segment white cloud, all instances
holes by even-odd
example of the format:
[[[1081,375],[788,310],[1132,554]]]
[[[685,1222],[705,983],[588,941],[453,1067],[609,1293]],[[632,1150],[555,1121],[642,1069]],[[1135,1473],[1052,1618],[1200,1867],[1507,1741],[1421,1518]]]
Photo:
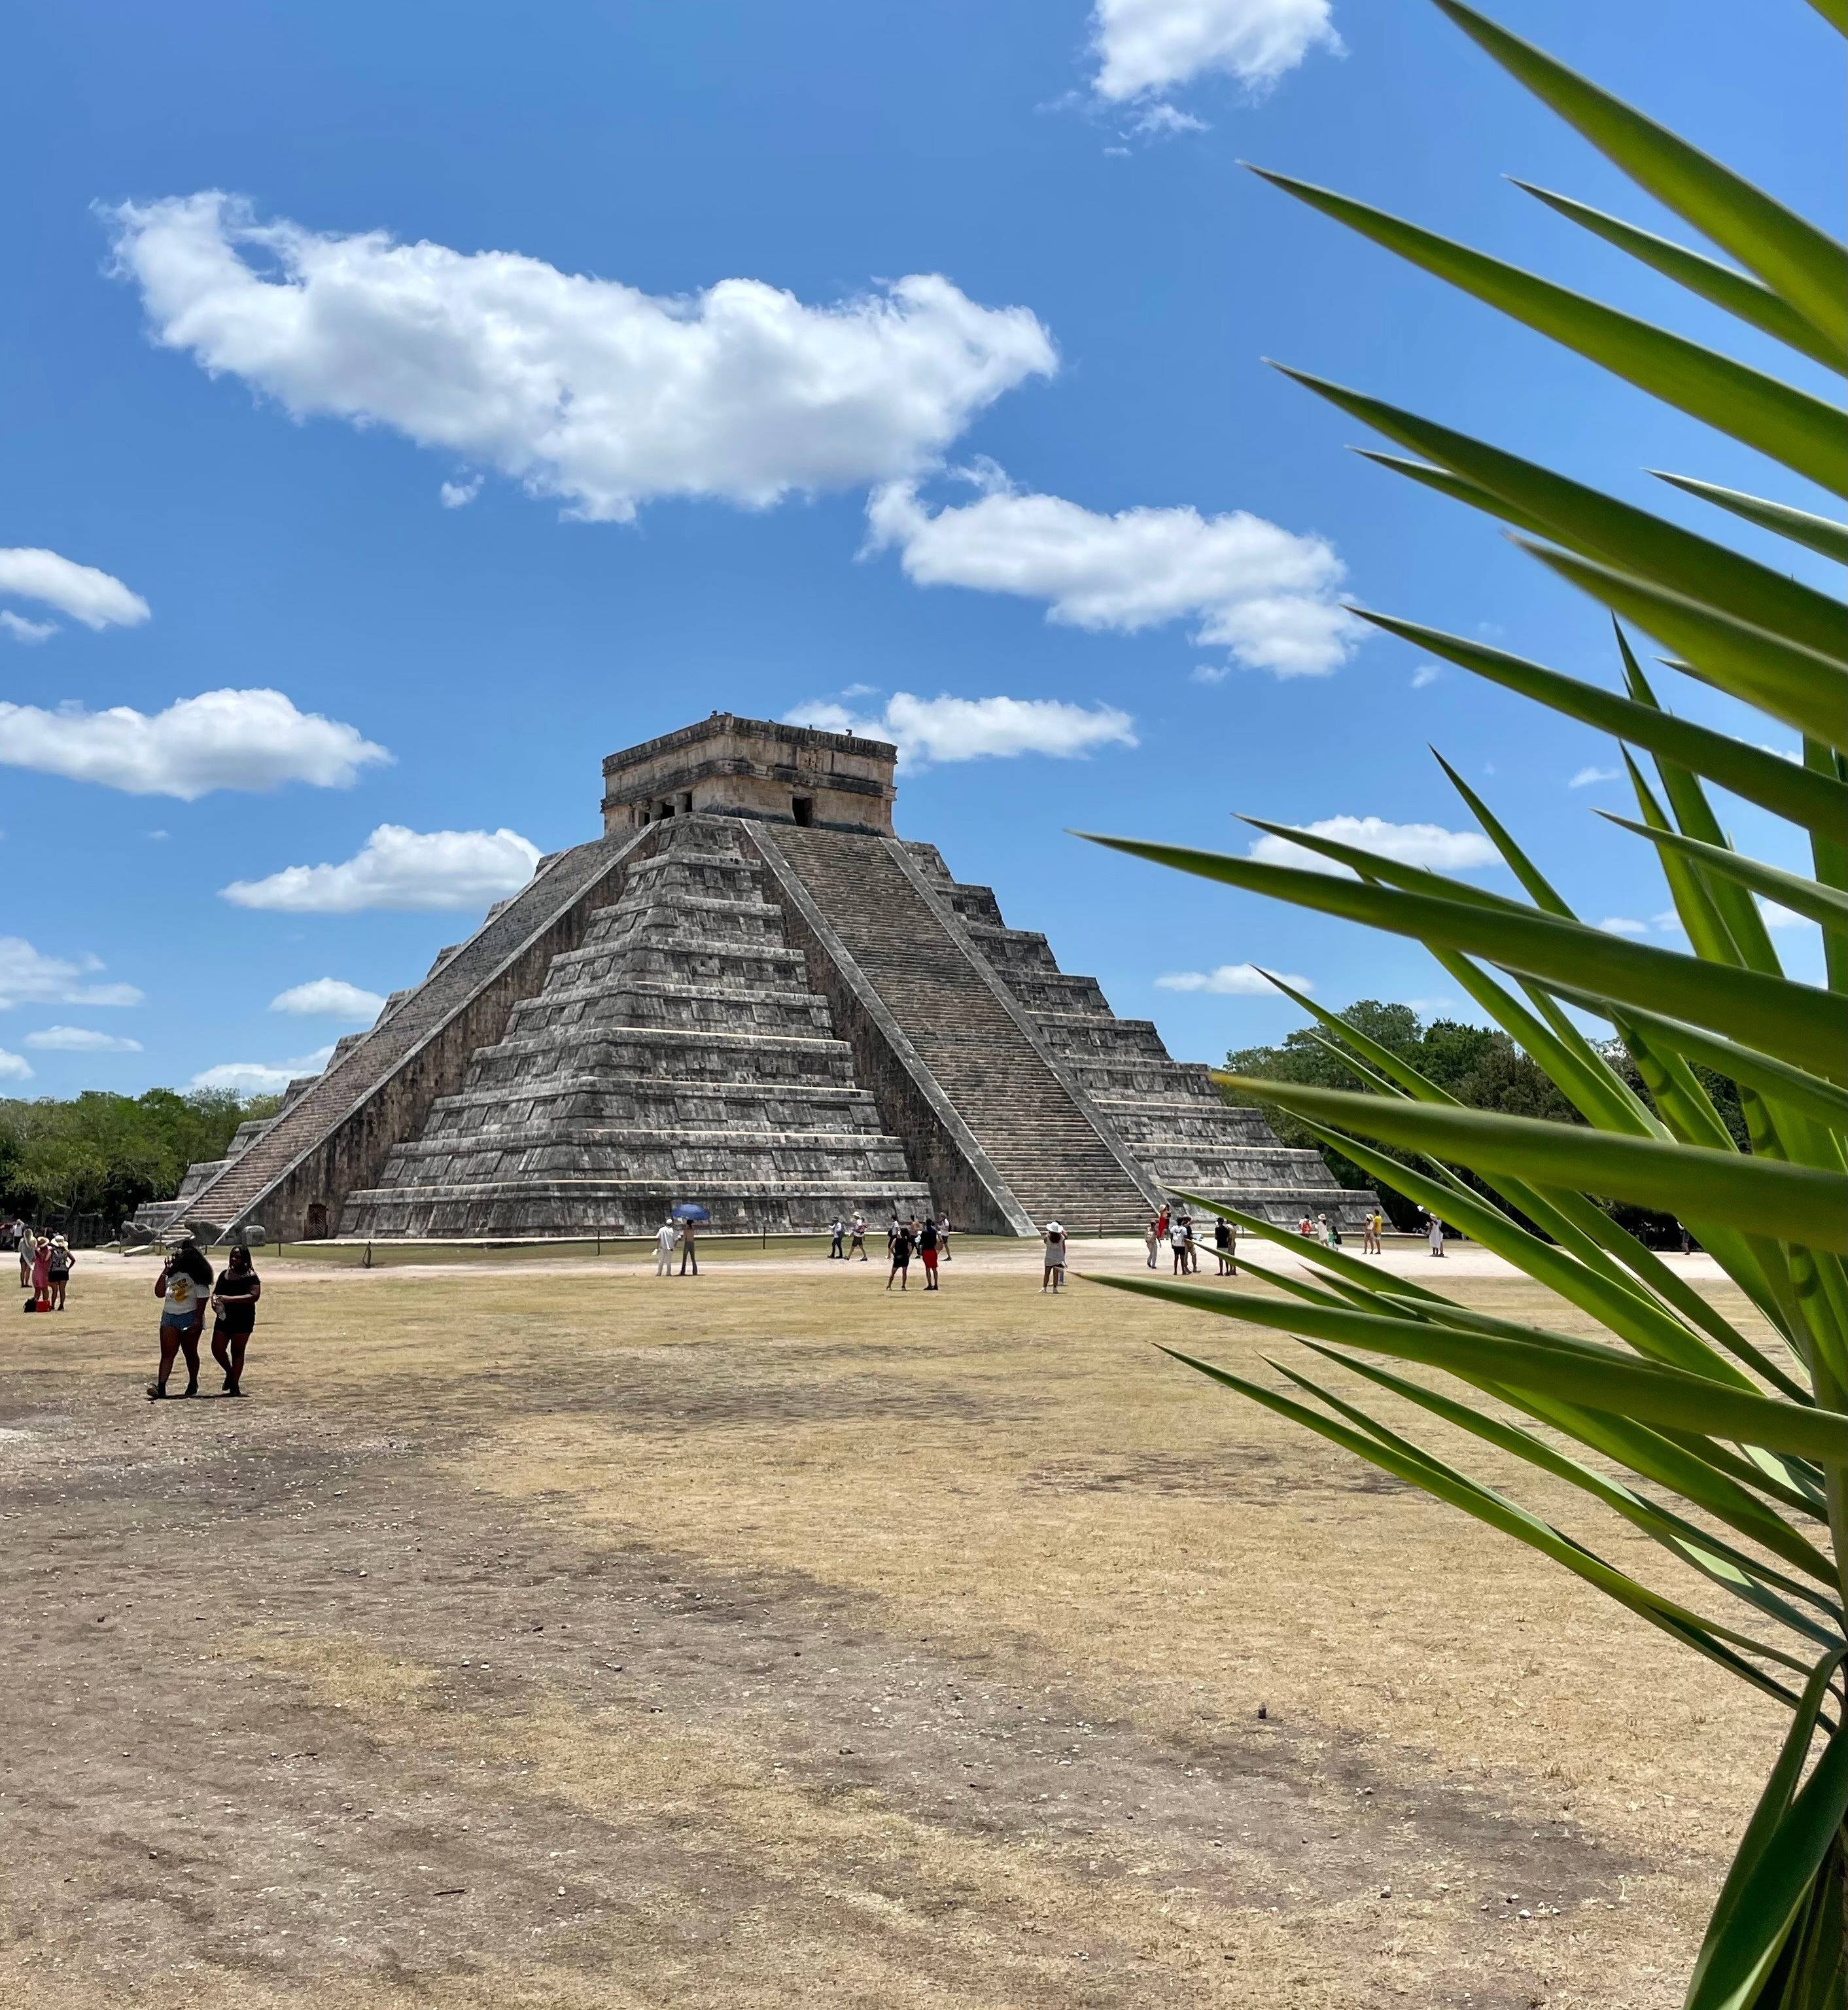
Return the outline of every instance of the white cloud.
[[[105,967],[95,956],[86,954],[68,959],[45,955],[23,938],[0,936],[0,1010],[22,1004],[69,1004],[108,1007],[134,1006],[142,1003],[143,993],[133,985],[119,983],[96,983],[86,981]]]
[[[356,856],[342,863],[293,866],[259,880],[236,882],[220,890],[222,897],[241,907],[293,912],[349,913],[367,910],[441,911],[481,908],[516,891],[529,880],[541,855],[537,847],[513,830],[420,833],[388,823],[376,827]]]
[[[441,506],[448,510],[466,507],[477,499],[482,488],[483,478],[477,474],[459,481],[444,481],[440,485],[438,494]]]
[[[0,630],[16,641],[27,646],[41,644],[58,632],[59,623],[48,621],[35,621],[20,616],[9,609],[0,609]]]
[[[1755,897],[1763,919],[1768,929],[1778,930],[1814,925],[1807,917],[1761,897]]]
[[[134,1039],[90,1029],[59,1025],[26,1035],[23,1044],[30,1047],[51,1051],[81,1053],[142,1053],[142,1044]]]
[[[351,787],[361,768],[392,758],[348,724],[298,710],[284,694],[269,689],[225,690],[176,701],[158,714],[148,715],[124,705],[91,713],[74,701],[51,710],[0,701],[0,762],[140,794],[160,794],[190,801],[214,790],[266,790],[293,781],[334,788]]]
[[[1208,686],[1215,686],[1224,682],[1230,674],[1230,666],[1224,664],[1203,664],[1195,666],[1190,673],[1191,681]]]
[[[1686,933],[1685,926],[1677,911],[1672,908],[1657,913],[1652,917],[1651,925],[1663,933]]]
[[[892,482],[876,491],[869,502],[870,549],[897,545],[906,576],[919,585],[950,584],[1045,601],[1048,620],[1086,630],[1132,634],[1178,620],[1190,621],[1196,643],[1227,648],[1238,662],[1284,677],[1328,673],[1350,655],[1360,627],[1335,598],[1345,572],[1332,548],[1319,537],[1294,534],[1243,510],[1204,518],[1193,507],[1132,508],[1106,516],[1055,495],[1016,492],[991,463],[970,471],[987,492],[974,502],[928,511],[910,481]]]
[[[148,620],[151,610],[146,601],[112,576],[94,567],[78,563],[43,548],[0,548],[0,593],[44,604],[96,630],[111,625],[133,626]]]
[[[898,691],[879,716],[856,716],[839,704],[816,701],[785,714],[785,722],[890,742],[898,748],[900,769],[1032,753],[1060,758],[1082,758],[1099,745],[1137,745],[1132,716],[1108,705],[1092,708],[1055,700],[1020,699],[998,696],[970,700],[942,695],[930,701]]]
[[[292,1080],[317,1074],[325,1068],[333,1051],[331,1044],[301,1057],[272,1064],[248,1062],[219,1064],[193,1076],[188,1085],[190,1089],[229,1089],[244,1096],[281,1093]]]
[[[1569,789],[1576,790],[1594,785],[1616,781],[1621,779],[1620,770],[1587,765],[1580,769],[1571,776],[1567,783]]]
[[[1431,823],[1397,824],[1373,816],[1336,815],[1295,828],[1407,865],[1436,871],[1449,871],[1496,865],[1500,858],[1490,840],[1477,831],[1454,832]],[[1249,856],[1260,861],[1347,875],[1348,868],[1283,838],[1268,833],[1261,834],[1249,847]]]
[[[1183,133],[1209,130],[1207,122],[1164,102],[1155,101],[1138,110],[1131,122],[1131,130],[1140,137],[1155,138],[1169,137]]]
[[[10,1079],[26,1080],[32,1078],[34,1071],[23,1056],[0,1048],[0,1080]]]
[[[1413,690],[1425,689],[1435,684],[1442,675],[1443,666],[1437,663],[1424,662],[1415,666],[1411,674],[1410,684]]]
[[[657,496],[716,497],[758,508],[796,492],[855,488],[929,466],[987,405],[1030,376],[1053,375],[1058,362],[1048,333],[1027,309],[982,307],[941,275],[912,275],[835,304],[813,307],[762,281],[730,278],[693,296],[658,297],[514,254],[395,243],[385,232],[322,234],[288,221],[260,224],[245,201],[212,191],[110,210],[118,271],[138,285],[155,342],[190,353],[208,372],[235,374],[300,418],[317,414],[388,425],[420,444],[502,472],[592,520],[628,520],[640,502]]]
[[[269,1010],[295,1014],[332,1017],[356,1024],[369,1025],[375,1021],[385,1004],[385,996],[343,980],[327,977],[294,985],[271,1000]]]
[[[1154,979],[1156,988],[1177,992],[1230,995],[1278,996],[1275,988],[1255,966],[1247,962],[1218,966],[1209,971],[1182,971],[1162,974]],[[1309,993],[1315,988],[1307,977],[1279,971],[1281,980],[1298,991]]]
[[[1330,21],[1329,0],[1095,0],[1091,48],[1099,62],[1092,88],[1103,100],[1118,104],[1166,91],[1206,73],[1223,73],[1255,90],[1273,84],[1318,45],[1336,51],[1342,46]]]
[[[1606,918],[1596,923],[1597,927],[1603,931],[1620,936],[1644,936],[1650,932],[1651,923],[1630,918],[1613,916]]]

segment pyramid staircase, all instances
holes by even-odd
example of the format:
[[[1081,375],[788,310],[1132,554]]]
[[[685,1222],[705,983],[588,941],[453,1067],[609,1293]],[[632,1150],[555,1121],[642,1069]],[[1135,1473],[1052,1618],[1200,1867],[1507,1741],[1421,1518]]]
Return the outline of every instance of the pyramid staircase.
[[[1147,1220],[1153,1199],[1132,1159],[1061,1070],[1034,1027],[967,942],[896,839],[754,825],[751,835],[776,869],[798,880],[821,917],[832,961],[877,998],[1025,1218],[1015,1225],[1027,1231],[1056,1217],[1073,1228],[1133,1231]]]

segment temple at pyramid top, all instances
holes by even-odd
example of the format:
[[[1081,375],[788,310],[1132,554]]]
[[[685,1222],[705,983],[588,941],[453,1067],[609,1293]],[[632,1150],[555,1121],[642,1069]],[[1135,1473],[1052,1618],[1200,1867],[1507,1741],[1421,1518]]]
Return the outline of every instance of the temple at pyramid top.
[[[896,748],[875,740],[715,712],[707,719],[611,755],[603,762],[605,793],[601,804],[605,836],[624,835],[674,815],[718,815],[878,836],[891,836]]]

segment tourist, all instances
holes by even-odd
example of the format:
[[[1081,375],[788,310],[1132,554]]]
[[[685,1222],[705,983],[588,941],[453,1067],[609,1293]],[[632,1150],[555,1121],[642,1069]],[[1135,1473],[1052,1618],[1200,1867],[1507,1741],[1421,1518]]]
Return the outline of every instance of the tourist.
[[[1062,1225],[1055,1219],[1048,1222],[1042,1234],[1045,1245],[1043,1278],[1041,1289],[1042,1294],[1049,1288],[1056,1295],[1063,1284],[1066,1264],[1067,1238]]]
[[[656,1277],[672,1276],[674,1250],[679,1237],[675,1222],[670,1218],[665,1220],[661,1228],[657,1231],[654,1240],[657,1254]]]
[[[1430,1253],[1435,1258],[1444,1258],[1446,1254],[1444,1246],[1444,1231],[1441,1220],[1434,1215],[1429,1215],[1428,1231]]]
[[[210,1351],[225,1375],[222,1394],[229,1397],[242,1397],[241,1380],[248,1340],[254,1329],[257,1303],[261,1294],[261,1279],[253,1267],[249,1248],[239,1244],[231,1248],[227,1266],[218,1274],[211,1302],[215,1316]]]
[[[934,1291],[938,1289],[938,1270],[942,1237],[938,1226],[927,1216],[918,1234],[917,1247],[925,1273],[925,1290]]]
[[[1144,1241],[1147,1255],[1147,1267],[1153,1270],[1158,1268],[1158,1255],[1162,1237],[1162,1218],[1158,1216],[1151,1217],[1144,1234]]]
[[[51,1245],[49,1237],[41,1233],[34,1238],[30,1272],[30,1285],[34,1294],[33,1310],[39,1313],[51,1310],[50,1273]]]
[[[696,1244],[697,1225],[690,1217],[680,1223],[679,1239],[681,1260],[679,1275],[684,1277],[690,1273],[697,1277],[699,1274]]]
[[[20,1269],[20,1284],[22,1289],[28,1287],[31,1282],[31,1271],[37,1239],[29,1225],[23,1219],[16,1224],[16,1246]]]
[[[1236,1252],[1236,1231],[1233,1224],[1222,1216],[1216,1220],[1215,1232],[1215,1245],[1219,1276],[1226,1277],[1236,1274],[1236,1266],[1233,1259]]]
[[[1310,1239],[1314,1239],[1315,1233],[1314,1226],[1309,1215],[1306,1213],[1300,1221],[1298,1232],[1300,1236]]]
[[[1156,1219],[1156,1233],[1158,1243],[1164,1244],[1168,1241],[1170,1227],[1170,1213],[1168,1205],[1163,1202]]]
[[[895,1217],[889,1231],[888,1240],[890,1267],[886,1289],[889,1291],[895,1279],[898,1280],[902,1292],[908,1288],[908,1268],[913,1251],[911,1230]]]
[[[47,1277],[48,1292],[47,1310],[61,1312],[65,1309],[68,1282],[75,1259],[62,1234],[51,1237],[48,1252]]]
[[[845,1260],[844,1246],[846,1234],[846,1224],[842,1218],[837,1215],[832,1223],[829,1260]]]
[[[168,1231],[175,1245],[155,1282],[154,1294],[165,1301],[159,1333],[160,1352],[158,1378],[147,1387],[150,1400],[165,1398],[176,1355],[184,1353],[189,1377],[183,1394],[187,1397],[197,1396],[199,1367],[199,1340],[203,1326],[206,1298],[214,1283],[212,1266],[190,1230],[183,1227]]]
[[[950,1259],[950,1238],[952,1232],[951,1218],[945,1211],[940,1216],[937,1225],[938,1248],[941,1260],[946,1263]]]
[[[865,1248],[865,1236],[867,1225],[863,1214],[856,1212],[852,1218],[848,1256],[850,1261],[856,1251],[863,1263],[868,1260]]]
[[[1331,1217],[1328,1219],[1326,1238],[1328,1247],[1338,1252],[1343,1248],[1343,1239],[1337,1217]]]
[[[1193,1219],[1190,1214],[1183,1211],[1179,1218],[1184,1234],[1185,1269],[1189,1274],[1197,1273],[1198,1270],[1197,1241]]]
[[[1363,1237],[1363,1254],[1378,1255],[1384,1253],[1381,1236],[1382,1219],[1378,1209],[1369,1210],[1366,1217]]]
[[[1171,1220],[1169,1238],[1172,1254],[1172,1275],[1185,1275],[1187,1271],[1187,1231],[1183,1217],[1177,1213]]]

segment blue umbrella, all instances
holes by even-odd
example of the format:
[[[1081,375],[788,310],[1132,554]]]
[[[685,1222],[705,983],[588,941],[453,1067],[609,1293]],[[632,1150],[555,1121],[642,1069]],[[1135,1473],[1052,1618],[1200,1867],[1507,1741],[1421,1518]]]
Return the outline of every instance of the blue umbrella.
[[[688,1202],[676,1205],[670,1211],[672,1219],[684,1221],[708,1222],[711,1218],[708,1210],[697,1204]]]

